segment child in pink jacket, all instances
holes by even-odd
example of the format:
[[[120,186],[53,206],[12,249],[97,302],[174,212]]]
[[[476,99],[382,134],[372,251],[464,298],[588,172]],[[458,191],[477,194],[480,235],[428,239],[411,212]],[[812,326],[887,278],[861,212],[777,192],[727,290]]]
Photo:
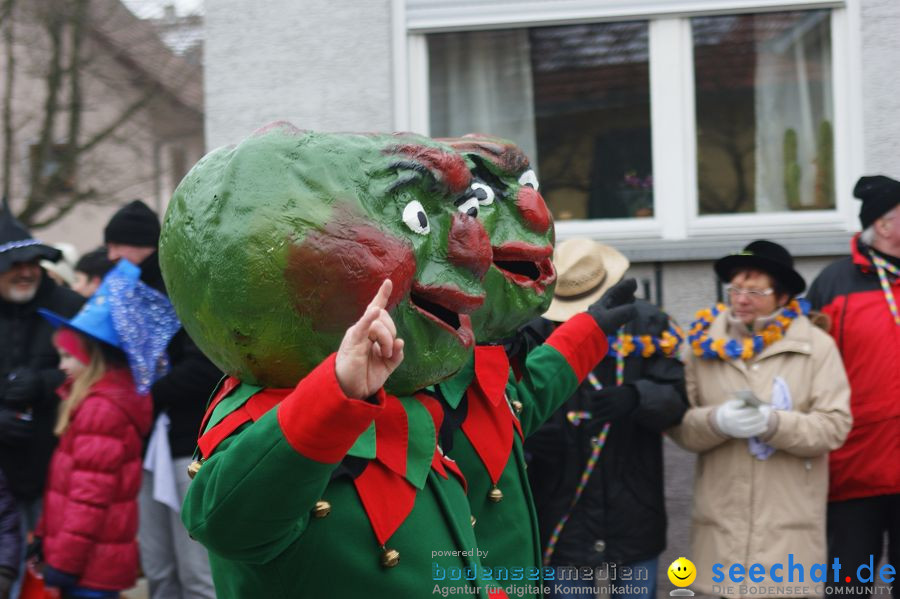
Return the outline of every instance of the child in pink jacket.
[[[117,599],[120,591],[133,587],[138,574],[138,493],[141,487],[143,441],[149,432],[152,420],[152,403],[147,390],[157,374],[156,365],[165,363],[165,356],[151,349],[165,347],[178,325],[173,313],[162,322],[158,317],[172,307],[166,300],[149,311],[147,302],[163,301],[154,290],[141,287],[135,267],[126,263],[113,269],[95,294],[72,320],[42,310],[42,315],[59,327],[53,341],[60,354],[60,367],[67,375],[66,383],[60,389],[61,402],[55,431],[60,442],[52,457],[44,496],[43,515],[36,532],[42,540],[45,584],[61,589],[63,598]],[[139,327],[132,326],[148,313],[158,315],[156,320]],[[141,344],[150,340],[151,351]]]

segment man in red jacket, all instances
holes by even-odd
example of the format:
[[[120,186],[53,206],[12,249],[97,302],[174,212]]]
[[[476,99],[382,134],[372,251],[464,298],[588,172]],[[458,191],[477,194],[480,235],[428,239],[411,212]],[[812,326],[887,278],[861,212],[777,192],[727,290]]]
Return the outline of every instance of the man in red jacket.
[[[860,216],[863,231],[852,239],[851,255],[828,265],[812,284],[808,296],[813,308],[821,310],[831,318],[831,333],[840,349],[851,386],[851,409],[854,422],[846,444],[830,454],[830,482],[828,516],[829,563],[839,558],[842,572],[843,595],[866,596],[871,585],[858,580],[854,575],[861,564],[869,565],[871,555],[876,572],[886,532],[889,538],[888,563],[900,568],[900,399],[900,246],[900,182],[881,175],[861,177],[854,190],[854,195],[862,200]]]

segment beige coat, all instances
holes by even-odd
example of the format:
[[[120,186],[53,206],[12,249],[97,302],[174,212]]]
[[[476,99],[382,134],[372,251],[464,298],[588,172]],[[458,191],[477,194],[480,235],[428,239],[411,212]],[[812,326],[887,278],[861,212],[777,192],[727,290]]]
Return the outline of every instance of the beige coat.
[[[691,558],[698,571],[692,590],[729,597],[772,597],[780,592],[740,593],[740,584],[754,586],[748,578],[738,585],[729,580],[728,571],[731,564],[763,564],[766,573],[761,588],[787,584],[788,554],[793,554],[794,563],[804,563],[806,584],[812,565],[826,562],[825,526],[828,482],[827,452],[842,445],[851,427],[849,387],[840,356],[832,338],[801,315],[791,324],[784,338],[770,345],[754,359],[729,361],[700,359],[691,353],[685,357],[687,390],[690,406],[681,424],[668,432],[684,448],[698,454],[694,491]],[[737,390],[750,389],[765,402],[771,402],[774,378],[782,377],[788,386],[793,405],[791,411],[778,411],[777,425],[765,440],[778,451],[766,460],[759,460],[748,451],[748,440],[730,438],[721,434],[712,422],[711,413]],[[726,337],[727,312],[722,312],[709,327],[712,338]],[[769,579],[769,568],[776,563],[785,563],[783,584]],[[714,584],[712,566],[720,562],[725,580]],[[713,584],[732,586],[731,592],[722,587],[713,591]]]

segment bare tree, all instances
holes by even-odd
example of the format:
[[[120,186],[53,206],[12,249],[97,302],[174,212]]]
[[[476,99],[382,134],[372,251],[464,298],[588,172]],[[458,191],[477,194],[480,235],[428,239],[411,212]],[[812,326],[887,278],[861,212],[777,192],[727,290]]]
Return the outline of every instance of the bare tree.
[[[123,128],[154,100],[162,89],[161,80],[121,49],[135,41],[128,39],[124,45],[110,29],[116,27],[132,27],[137,20],[116,0],[2,0],[3,43],[5,62],[2,106],[3,152],[2,156],[3,194],[19,200],[17,217],[29,227],[38,228],[54,223],[83,202],[101,203],[113,200],[110,194],[118,190],[104,188],[91,154],[104,143],[116,143]],[[85,115],[98,100],[87,95],[85,81],[105,82],[113,94],[121,92],[120,108],[103,123],[86,128]],[[37,133],[29,133],[25,189],[16,194],[12,188],[15,148],[24,140],[16,139],[16,125],[25,122],[37,123]],[[40,78],[42,98],[40,103],[16,101],[17,86],[27,77]],[[126,78],[108,72],[108,63],[97,59],[100,54],[115,57],[130,72]],[[26,41],[15,37],[25,28],[30,38]],[[151,30],[156,46],[163,47]]]

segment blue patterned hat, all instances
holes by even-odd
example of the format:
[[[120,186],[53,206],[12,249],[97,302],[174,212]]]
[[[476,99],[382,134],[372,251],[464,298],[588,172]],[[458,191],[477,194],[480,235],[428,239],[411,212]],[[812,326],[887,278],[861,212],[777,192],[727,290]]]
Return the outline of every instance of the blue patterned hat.
[[[37,311],[56,327],[65,326],[100,341],[119,349],[123,349],[121,340],[115,328],[111,312],[109,284],[105,278],[96,291],[74,317],[67,319],[56,313],[42,308]]]
[[[38,310],[41,314],[56,326],[64,325],[122,350],[126,354],[136,387],[140,393],[147,393],[154,382],[168,371],[168,361],[165,350],[181,325],[168,298],[140,280],[140,268],[123,259],[105,276],[100,286],[77,315],[69,320],[47,310]]]

